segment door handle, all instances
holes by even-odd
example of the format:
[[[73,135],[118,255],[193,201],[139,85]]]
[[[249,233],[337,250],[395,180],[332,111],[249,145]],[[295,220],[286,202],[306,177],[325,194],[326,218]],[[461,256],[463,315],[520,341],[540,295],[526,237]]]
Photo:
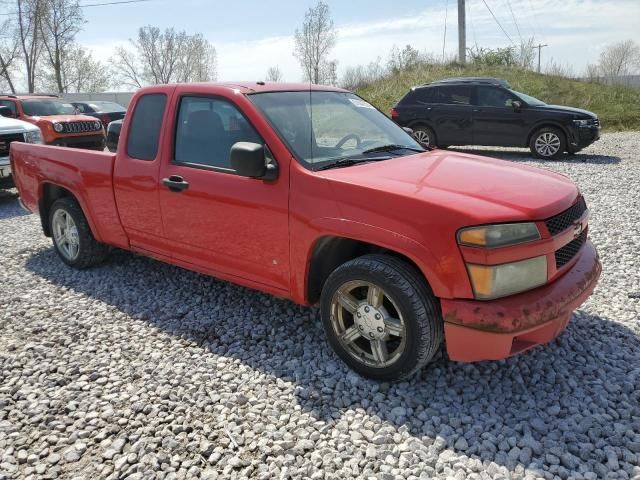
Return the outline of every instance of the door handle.
[[[167,178],[163,178],[162,181],[163,185],[167,187],[170,191],[175,192],[181,192],[185,190],[189,187],[189,183],[184,180],[182,176],[176,175],[172,175]]]

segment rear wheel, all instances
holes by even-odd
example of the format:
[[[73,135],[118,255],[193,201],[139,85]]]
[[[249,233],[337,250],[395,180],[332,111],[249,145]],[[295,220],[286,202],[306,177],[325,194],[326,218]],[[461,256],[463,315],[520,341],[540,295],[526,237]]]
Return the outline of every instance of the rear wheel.
[[[403,261],[387,255],[367,255],[347,262],[336,269],[329,277],[323,288],[321,303],[321,313],[324,328],[333,349],[346,364],[363,376],[382,381],[396,381],[407,377],[423,366],[434,356],[442,341],[443,322],[439,313],[438,303],[423,278],[414,267]]]
[[[422,146],[427,148],[436,146],[436,138],[435,134],[429,127],[423,126],[417,126],[413,128],[413,136],[416,141]]]
[[[109,247],[95,240],[80,206],[73,198],[61,198],[54,202],[49,213],[49,223],[55,249],[64,263],[78,269],[82,269],[93,266],[102,262],[109,252]]]
[[[559,157],[567,150],[565,136],[559,129],[551,127],[544,127],[535,132],[531,137],[529,145],[531,152],[535,157],[543,159],[555,159]]]

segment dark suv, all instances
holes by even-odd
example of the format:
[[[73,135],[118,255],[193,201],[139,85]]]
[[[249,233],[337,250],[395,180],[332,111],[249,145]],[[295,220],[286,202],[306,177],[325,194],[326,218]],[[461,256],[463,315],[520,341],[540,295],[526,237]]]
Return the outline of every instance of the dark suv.
[[[556,158],[565,152],[574,153],[596,141],[600,135],[599,120],[593,112],[564,106],[549,105],[531,96],[512,90],[507,82],[499,79],[462,77],[438,81],[412,88],[391,111],[391,118],[401,126],[413,129],[415,138],[424,146],[473,145],[515,147],[528,147],[536,157],[547,159]]]

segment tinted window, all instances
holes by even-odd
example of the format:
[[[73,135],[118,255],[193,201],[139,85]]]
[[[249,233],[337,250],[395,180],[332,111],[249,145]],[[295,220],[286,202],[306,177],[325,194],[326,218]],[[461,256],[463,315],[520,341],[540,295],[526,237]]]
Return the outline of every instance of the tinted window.
[[[75,110],[72,104],[56,99],[30,99],[22,101],[22,108],[25,114],[29,116],[67,115],[70,114],[75,114]]]
[[[493,87],[481,86],[477,86],[477,106],[500,107],[511,107],[513,99],[513,96],[505,90]]]
[[[75,103],[74,106],[79,113],[85,113],[89,110],[86,108],[85,109],[85,105],[79,103]]]
[[[433,103],[460,105],[469,105],[471,102],[471,86],[461,85],[459,86],[440,86],[433,88]]]
[[[408,93],[401,101],[399,105],[407,106],[414,105],[422,105],[432,103],[433,92],[433,88],[416,88]]]
[[[231,147],[237,142],[263,143],[259,135],[235,106],[224,100],[205,97],[183,97],[180,103],[175,142],[175,162],[202,165],[227,169],[231,169],[230,158]]]
[[[7,100],[0,100],[0,106],[8,107],[11,110],[14,115],[16,115],[17,111],[16,110],[16,106],[15,102]]]
[[[137,103],[133,115],[130,127],[127,148],[128,155],[131,157],[144,160],[154,160],[157,154],[159,138],[161,129],[166,100],[166,94],[146,94],[141,97]]]
[[[126,111],[126,108],[118,104],[113,102],[103,101],[99,101],[97,102],[93,102],[89,105],[93,108],[93,111],[98,112],[110,113],[113,112],[122,112]]]

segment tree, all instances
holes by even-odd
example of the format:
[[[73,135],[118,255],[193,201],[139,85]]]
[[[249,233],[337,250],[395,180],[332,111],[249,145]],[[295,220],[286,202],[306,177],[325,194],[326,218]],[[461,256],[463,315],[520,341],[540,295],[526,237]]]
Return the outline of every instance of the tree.
[[[328,57],[335,44],[337,34],[330,13],[328,5],[320,0],[316,6],[311,8],[306,12],[304,21],[301,29],[295,31],[295,45],[294,54],[298,59],[304,72],[305,80],[318,84],[327,82],[327,76],[335,72],[335,64],[332,68]]]
[[[0,53],[0,91],[8,88],[11,93],[16,93],[14,76],[15,70],[15,65],[19,59],[19,43],[14,26],[9,18],[0,24]]]
[[[78,0],[41,0],[43,6],[40,26],[44,48],[49,65],[55,79],[55,90],[62,93],[66,91],[63,78],[63,70],[73,68],[62,64],[65,59],[74,58],[70,54],[76,34],[80,31],[80,27],[85,21]]]
[[[44,0],[17,0],[17,23],[16,32],[18,44],[21,51],[21,57],[24,64],[28,91],[31,93],[35,91],[37,67],[37,63],[40,57],[42,46],[41,23],[45,8]]]
[[[340,82],[341,86],[349,90],[356,90],[372,83],[384,77],[387,73],[381,62],[381,58],[377,57],[375,61],[371,62],[366,66],[347,67]]]
[[[283,80],[283,76],[281,71],[277,65],[268,68],[266,76],[266,81],[273,82],[280,82]]]
[[[74,45],[67,48],[61,55],[61,64],[62,66],[59,77],[51,68],[43,77],[43,87],[48,90],[57,88],[59,80],[63,88],[59,92],[66,93],[93,92],[101,92],[107,90],[110,85],[110,78],[107,70],[101,62],[93,59],[92,55],[81,46]]]
[[[172,28],[168,28],[162,31],[157,27],[147,26],[139,28],[137,40],[129,40],[129,47],[117,47],[111,62],[114,74],[122,84],[138,88],[148,84],[163,84],[177,82],[209,81],[216,79],[216,50],[201,34],[190,36],[184,31],[177,32]]]
[[[395,45],[393,45],[389,55],[388,66],[389,70],[395,73],[417,66],[420,61],[420,54],[418,50],[407,44],[402,51]]]
[[[632,40],[626,40],[607,46],[600,56],[599,66],[599,70],[602,75],[611,79],[621,76],[628,75],[637,71],[640,66],[640,47]]]

